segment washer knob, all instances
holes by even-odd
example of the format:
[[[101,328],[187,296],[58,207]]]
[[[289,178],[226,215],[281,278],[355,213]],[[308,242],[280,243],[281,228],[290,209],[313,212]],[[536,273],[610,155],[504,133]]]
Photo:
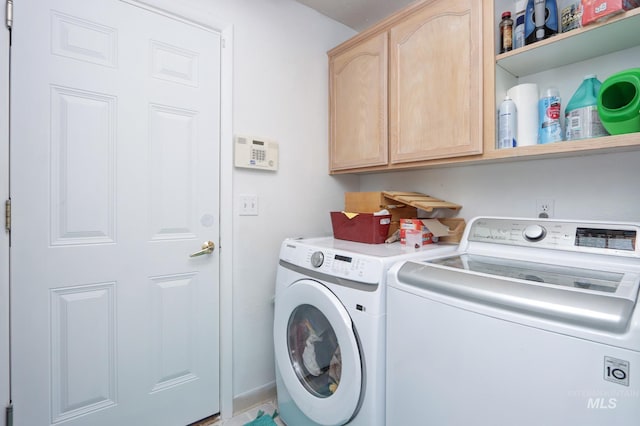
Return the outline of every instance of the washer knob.
[[[546,234],[545,228],[541,226],[536,224],[531,224],[533,225],[529,225],[524,229],[523,234],[526,240],[534,242],[540,240],[544,238]]]
[[[312,254],[311,259],[311,265],[317,268],[321,266],[323,264],[324,260],[324,255],[321,251],[317,251]]]

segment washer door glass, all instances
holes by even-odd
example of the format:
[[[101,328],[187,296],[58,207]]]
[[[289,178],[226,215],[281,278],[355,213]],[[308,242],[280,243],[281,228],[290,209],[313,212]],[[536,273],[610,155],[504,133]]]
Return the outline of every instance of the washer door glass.
[[[283,384],[297,407],[309,420],[322,425],[344,425],[358,412],[363,394],[363,363],[359,344],[350,315],[342,303],[327,287],[316,281],[308,279],[303,279],[293,283],[276,296],[274,320],[274,348],[277,368]]]
[[[313,305],[303,304],[294,309],[290,317],[288,325],[288,342],[289,356],[293,367],[300,382],[306,389],[317,397],[324,398],[331,396],[336,392],[340,382],[342,363],[340,347],[334,330],[325,315]]]

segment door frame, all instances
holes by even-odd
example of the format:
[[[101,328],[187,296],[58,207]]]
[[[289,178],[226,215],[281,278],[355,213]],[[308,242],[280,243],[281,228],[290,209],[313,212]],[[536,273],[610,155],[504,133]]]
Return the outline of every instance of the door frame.
[[[184,20],[220,34],[222,42],[221,51],[220,130],[219,175],[220,179],[219,212],[220,240],[218,245],[220,252],[219,284],[220,298],[219,314],[220,318],[220,369],[219,373],[220,387],[220,414],[223,419],[231,418],[233,414],[233,345],[232,330],[233,234],[233,220],[232,209],[220,206],[233,206],[233,143],[232,113],[233,61],[233,25],[226,22],[208,19],[206,15],[169,0],[119,0],[145,9],[167,15],[173,18]],[[10,340],[9,301],[10,293],[9,276],[9,234],[4,231],[4,212],[0,234],[0,410],[4,410],[10,401]],[[4,24],[0,34],[0,69],[6,70],[7,78],[0,81],[0,200],[3,206],[10,194],[9,177],[9,85],[8,71],[10,67],[9,56],[9,31]],[[6,426],[6,417],[4,412],[0,412],[0,426]]]
[[[9,234],[5,229],[4,205],[9,196],[9,68],[9,31],[5,24],[0,31],[0,68],[6,72],[0,74],[5,76],[0,82],[0,203],[2,207],[0,237],[0,411],[0,426],[6,426],[6,418],[4,410],[10,404],[10,334],[9,271]]]

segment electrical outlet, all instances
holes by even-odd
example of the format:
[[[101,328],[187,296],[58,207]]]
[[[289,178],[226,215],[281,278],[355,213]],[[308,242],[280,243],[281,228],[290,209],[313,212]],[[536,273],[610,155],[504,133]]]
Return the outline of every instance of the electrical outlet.
[[[554,215],[554,199],[536,199],[536,218],[552,218]]]
[[[244,216],[258,216],[258,196],[254,194],[242,194],[238,196],[238,201],[239,205],[238,207],[239,215]]]

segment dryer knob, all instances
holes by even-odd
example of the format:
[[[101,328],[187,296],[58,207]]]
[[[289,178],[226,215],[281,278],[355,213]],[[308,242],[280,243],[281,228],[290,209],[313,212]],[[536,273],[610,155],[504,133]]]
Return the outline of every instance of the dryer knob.
[[[542,226],[535,224],[526,227],[523,233],[526,240],[534,242],[540,240],[544,238],[546,234],[546,230]]]
[[[311,259],[311,265],[317,268],[321,266],[323,264],[324,260],[324,256],[322,252],[321,251],[317,251],[312,254]]]

